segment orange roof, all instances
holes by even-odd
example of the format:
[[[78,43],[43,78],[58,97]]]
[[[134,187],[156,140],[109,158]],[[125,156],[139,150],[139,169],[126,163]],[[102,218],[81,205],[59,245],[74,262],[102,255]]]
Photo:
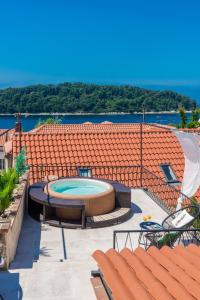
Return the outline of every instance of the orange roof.
[[[48,125],[42,126],[37,132],[22,133],[21,138],[21,146],[26,147],[27,159],[28,164],[39,165],[51,165],[56,164],[65,165],[88,166],[125,166],[140,165],[140,126],[137,124],[102,124],[74,125]],[[143,163],[149,170],[163,178],[164,176],[160,168],[160,163],[168,163],[172,165],[177,177],[181,180],[183,175],[184,163],[184,157],[179,142],[173,133],[169,130],[149,125],[144,125],[142,138],[143,140]],[[19,140],[19,135],[15,134],[13,138],[13,153],[15,157],[18,154],[20,145]]]
[[[139,179],[139,169],[130,166],[141,166],[141,137],[139,124],[85,124],[75,125],[71,124],[69,125],[46,125],[42,127],[45,132],[36,131],[36,132],[21,133],[21,147],[26,147],[27,161],[29,165],[35,165],[30,170],[29,178],[31,183],[36,181],[43,180],[47,175],[68,176],[77,176],[77,172],[76,167],[93,167],[92,172],[93,176],[101,177],[122,182],[128,186],[137,186],[140,184]],[[181,181],[184,169],[184,156],[180,145],[176,137],[171,130],[164,128],[145,124],[143,127],[142,139],[143,143],[143,166],[153,173],[164,179],[164,175],[160,168],[160,164],[165,163],[170,164],[173,168],[178,179]],[[178,193],[174,193],[172,198],[171,189],[164,188],[165,193],[161,187],[162,182],[154,178],[150,174],[145,171],[143,174],[143,186],[150,187],[168,206],[172,207],[172,199],[176,203],[178,197]],[[13,138],[13,154],[15,158],[20,149],[20,138],[19,134],[15,134]],[[119,166],[127,166],[128,168],[118,169]],[[167,200],[166,192],[171,197]],[[40,164],[46,167],[36,167]],[[113,167],[109,169],[105,167]],[[104,166],[104,169],[100,168]]]
[[[140,124],[110,124],[106,123],[96,124],[89,124],[82,124],[48,125],[43,125],[38,128],[26,133],[21,133],[21,147],[26,147],[27,159],[28,164],[33,165],[42,165],[51,166],[59,165],[64,167],[69,166],[126,166],[141,165],[140,157],[141,153]],[[156,175],[164,179],[164,175],[160,168],[160,164],[165,163],[171,165],[179,181],[182,181],[184,169],[184,156],[180,144],[172,130],[166,127],[160,126],[156,124],[143,124],[143,131],[142,135],[143,147],[142,151],[143,155],[143,166]],[[123,177],[123,183],[132,187],[139,177],[135,174],[131,175],[132,170],[124,170],[122,176],[126,173],[128,178]],[[162,191],[158,191],[158,187],[156,182],[151,180],[147,174],[144,174],[144,183],[156,185],[151,189],[160,194],[160,199],[164,200],[167,196]],[[13,136],[13,142],[12,149],[14,158],[19,152],[20,148],[19,133]],[[57,170],[56,166],[47,172],[60,176],[67,176],[68,171]],[[116,176],[109,177],[103,176],[106,178],[120,181],[122,179],[120,174],[115,170]],[[37,181],[37,175],[34,179],[32,168],[30,171],[30,180]],[[95,169],[93,175],[102,175],[101,169]],[[200,199],[200,188],[195,195],[197,199]],[[77,174],[70,173],[72,177]],[[43,169],[43,175],[46,176]]]
[[[113,123],[106,121],[105,122],[94,124],[96,123],[87,122],[80,124],[44,124],[30,131],[32,133],[57,133],[61,132],[65,133],[70,132],[105,132],[109,131],[109,132],[113,131],[114,132],[118,131],[122,132],[126,131],[140,131],[140,124],[138,123]],[[147,124],[143,124],[143,131],[160,131],[167,130],[161,126],[155,126]]]
[[[103,275],[107,285],[110,289],[114,300],[165,300],[170,300],[174,299],[181,300],[189,300],[200,299],[200,248],[197,246],[192,244],[185,248],[179,245],[172,249],[166,246],[159,250],[154,247],[150,247],[146,252],[143,248],[138,248],[133,252],[126,248],[125,248],[119,253],[112,249],[109,250],[105,253],[99,250],[98,250],[93,253],[93,257],[96,261]]]

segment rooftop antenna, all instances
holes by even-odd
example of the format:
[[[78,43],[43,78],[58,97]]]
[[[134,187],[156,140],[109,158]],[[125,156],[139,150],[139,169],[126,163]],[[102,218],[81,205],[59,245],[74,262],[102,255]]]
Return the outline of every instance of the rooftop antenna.
[[[15,124],[15,132],[18,133],[19,133],[19,150],[20,152],[22,148],[21,141],[21,137],[22,127],[21,118],[21,114],[19,111],[16,115],[17,120]]]
[[[15,128],[16,133],[17,132],[21,132],[22,130],[21,118],[21,114],[19,111],[16,115],[17,121],[16,119]]]
[[[142,109],[142,123],[145,123],[145,106],[143,102]]]

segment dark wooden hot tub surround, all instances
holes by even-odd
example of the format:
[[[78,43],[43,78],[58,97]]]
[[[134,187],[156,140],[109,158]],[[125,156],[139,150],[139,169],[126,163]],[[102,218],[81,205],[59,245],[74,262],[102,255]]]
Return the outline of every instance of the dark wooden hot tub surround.
[[[64,199],[52,197],[44,192],[44,188],[48,182],[39,182],[35,183],[29,187],[29,201],[33,201],[38,203],[42,205],[42,222],[50,224],[48,225],[70,228],[82,228],[103,227],[113,225],[124,222],[126,220],[132,215],[131,204],[131,190],[127,187],[121,183],[109,180],[101,180],[100,181],[106,182],[110,184],[114,187],[115,193],[115,209],[110,213],[103,215],[91,217],[85,217],[85,205],[83,200]],[[80,222],[76,222],[72,220],[58,220],[55,216],[54,212],[55,208],[70,208],[77,209],[81,210],[81,218]],[[88,178],[91,179],[98,180],[98,178]],[[69,177],[72,178],[82,178],[80,177]]]

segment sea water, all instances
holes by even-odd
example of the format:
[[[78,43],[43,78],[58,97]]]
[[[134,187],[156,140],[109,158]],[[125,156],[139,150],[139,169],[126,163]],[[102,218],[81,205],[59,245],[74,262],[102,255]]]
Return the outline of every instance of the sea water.
[[[63,124],[80,124],[85,122],[100,123],[105,121],[109,121],[115,123],[139,123],[143,121],[143,116],[140,114],[107,114],[103,115],[69,115],[59,116]],[[145,122],[149,123],[168,124],[180,124],[180,118],[178,113],[164,114],[166,113],[160,114],[154,113],[156,114],[145,114]],[[22,126],[24,131],[28,131],[34,128],[37,123],[39,119],[44,120],[48,118],[53,116],[51,115],[41,115],[43,116],[35,115],[30,115],[26,117],[22,115]],[[0,128],[4,128],[7,129],[11,128],[15,126],[16,118],[13,116],[4,115],[0,117]],[[190,114],[187,115],[190,117]]]

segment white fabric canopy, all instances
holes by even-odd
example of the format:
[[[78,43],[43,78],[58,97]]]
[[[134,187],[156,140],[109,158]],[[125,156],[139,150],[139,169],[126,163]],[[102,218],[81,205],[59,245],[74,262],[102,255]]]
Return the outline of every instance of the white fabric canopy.
[[[183,178],[181,190],[182,193],[189,197],[191,197],[195,194],[198,189],[200,185],[200,136],[196,134],[192,133],[188,133],[179,131],[174,131],[174,132],[180,143],[184,154],[185,160],[185,165]],[[180,209],[183,199],[182,197],[178,199],[178,202],[177,209]]]

